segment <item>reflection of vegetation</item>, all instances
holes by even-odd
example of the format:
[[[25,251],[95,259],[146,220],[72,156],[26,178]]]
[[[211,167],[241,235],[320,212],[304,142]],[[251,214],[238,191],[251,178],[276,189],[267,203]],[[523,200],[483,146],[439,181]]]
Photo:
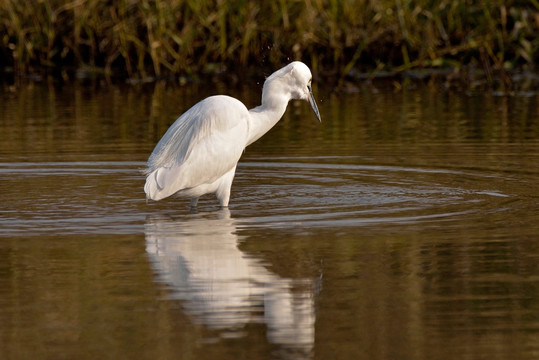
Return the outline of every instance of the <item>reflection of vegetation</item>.
[[[466,0],[457,1],[441,0],[361,0],[339,1],[332,0],[278,1],[267,2],[178,0],[122,0],[111,2],[96,0],[45,0],[36,2],[4,0],[0,3],[0,62],[11,65],[17,72],[27,73],[39,68],[72,67],[104,70],[109,73],[115,70],[132,77],[144,77],[150,75],[186,74],[201,70],[218,71],[216,64],[241,65],[266,63],[275,67],[292,58],[300,58],[313,64],[314,70],[331,70],[344,74],[358,67],[361,71],[391,69],[399,71],[420,67],[457,66],[474,63],[489,73],[521,65],[532,65],[539,60],[539,2],[535,0],[492,1]]]
[[[451,142],[448,152],[466,151],[466,144],[477,141],[481,143],[519,143],[539,140],[539,111],[537,96],[467,96],[449,91],[441,91],[436,83],[395,92],[386,80],[375,80],[373,86],[363,85],[359,93],[335,94],[323,86],[315,90],[320,99],[320,110],[324,116],[322,126],[318,124],[308,105],[301,102],[292,102],[280,123],[265,137],[247,148],[246,155],[267,154],[274,156],[295,156],[359,155],[376,159],[387,150],[388,155],[410,151],[420,154],[429,154],[429,144],[440,144],[440,150]],[[200,99],[216,93],[226,93],[238,98],[252,108],[260,103],[260,86],[252,82],[243,88],[230,89],[218,82],[214,85],[168,86],[164,81],[142,86],[116,86],[95,90],[90,87],[66,85],[62,87],[35,85],[22,86],[13,94],[6,92],[0,110],[0,154],[53,156],[74,153],[94,159],[97,153],[102,160],[114,160],[130,156],[144,162],[156,143],[176,118]],[[535,161],[516,151],[518,159],[515,165],[528,160]],[[454,156],[455,163],[464,161],[462,157]],[[479,151],[484,162],[486,151]]]

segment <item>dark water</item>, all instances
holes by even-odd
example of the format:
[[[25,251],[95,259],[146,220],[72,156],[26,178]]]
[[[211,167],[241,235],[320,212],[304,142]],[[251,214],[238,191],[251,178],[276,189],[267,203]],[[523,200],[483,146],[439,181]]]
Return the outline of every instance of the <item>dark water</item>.
[[[175,87],[161,84],[140,87],[30,86],[17,89],[3,88],[0,96],[0,359],[93,359],[97,358],[212,359],[536,359],[539,353],[539,95],[530,93],[502,97],[487,93],[463,94],[444,90],[434,83],[396,92],[390,84],[358,87],[359,92],[333,93],[322,88],[315,89],[323,122],[318,124],[306,103],[292,102],[283,120],[267,135],[247,149],[239,165],[228,210],[220,210],[212,195],[201,199],[198,213],[190,213],[187,201],[175,199],[146,203],[142,188],[145,180],[140,170],[156,142],[175,118],[198,100],[213,93],[229,93],[251,106],[258,105],[260,85],[255,83],[230,91],[224,85]]]

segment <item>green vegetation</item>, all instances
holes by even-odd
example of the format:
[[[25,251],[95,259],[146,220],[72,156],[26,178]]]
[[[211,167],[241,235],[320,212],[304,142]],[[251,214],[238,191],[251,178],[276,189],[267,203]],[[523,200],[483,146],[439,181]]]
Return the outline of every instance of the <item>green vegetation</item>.
[[[273,68],[293,59],[300,59],[311,64],[314,70],[339,77],[350,72],[401,71],[420,68],[459,67],[472,64],[488,73],[517,68],[532,69],[539,57],[539,0],[283,0],[262,2],[241,0],[115,0],[1,0],[0,5],[0,63],[4,69],[12,69],[17,75],[61,69],[84,69],[128,77],[142,78],[150,76],[160,77],[218,71],[222,66],[247,68],[251,66]]]

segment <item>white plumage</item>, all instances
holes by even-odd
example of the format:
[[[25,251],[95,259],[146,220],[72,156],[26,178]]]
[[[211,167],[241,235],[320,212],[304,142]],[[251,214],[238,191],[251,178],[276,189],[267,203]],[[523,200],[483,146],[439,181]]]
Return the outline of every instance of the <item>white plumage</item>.
[[[200,196],[210,193],[215,193],[222,207],[228,206],[231,187],[237,164],[246,146],[257,140],[274,126],[283,115],[290,99],[307,100],[320,121],[320,115],[310,87],[312,75],[308,67],[301,62],[293,62],[267,77],[263,88],[261,105],[249,111],[239,100],[223,95],[211,96],[199,102],[179,117],[170,127],[158,143],[148,160],[147,176],[144,190],[148,199],[160,200],[174,194],[191,199],[191,206],[195,207]]]

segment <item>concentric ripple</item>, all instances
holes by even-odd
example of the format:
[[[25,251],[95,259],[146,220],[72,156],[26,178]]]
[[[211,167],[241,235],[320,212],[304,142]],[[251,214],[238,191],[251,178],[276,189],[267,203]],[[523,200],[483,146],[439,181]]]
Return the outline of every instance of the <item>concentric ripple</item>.
[[[332,227],[419,223],[438,221],[453,221],[490,212],[502,212],[506,209],[513,209],[518,197],[503,191],[507,179],[494,172],[362,164],[354,158],[324,157],[311,159],[287,157],[240,162],[232,189],[231,206],[232,215],[244,227]],[[146,203],[142,189],[144,178],[140,171],[144,162],[105,162],[80,161],[64,162],[0,163],[0,179],[5,189],[11,190],[3,195],[2,213],[0,219],[4,234],[58,232],[103,233],[142,233],[146,216],[159,211],[181,213],[188,213],[188,200],[173,198],[158,202]],[[217,200],[208,194],[199,204],[199,211],[217,211]]]
[[[488,173],[467,171],[396,166],[354,164],[346,163],[351,159],[321,158],[319,162],[301,162],[286,158],[279,161],[244,162],[239,165],[233,196],[240,214],[245,216],[245,224],[252,225],[283,227],[300,225],[317,227],[352,226],[394,224],[454,220],[491,209],[502,209],[504,203],[511,199],[511,195],[503,192],[497,185],[502,179]],[[256,210],[257,214],[253,216],[248,210]]]

